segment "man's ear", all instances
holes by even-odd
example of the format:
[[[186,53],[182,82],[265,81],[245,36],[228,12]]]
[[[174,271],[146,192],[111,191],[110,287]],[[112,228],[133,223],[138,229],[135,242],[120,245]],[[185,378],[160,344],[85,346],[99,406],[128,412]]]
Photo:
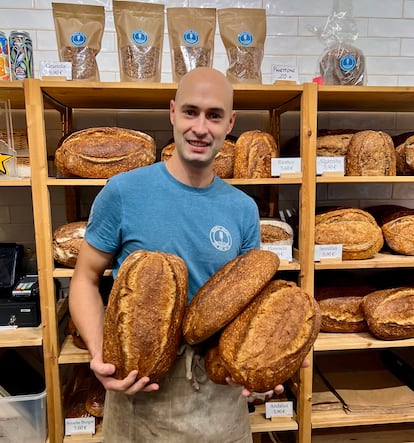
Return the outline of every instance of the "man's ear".
[[[172,98],[170,101],[170,120],[171,124],[174,124],[174,120],[175,106],[175,102]]]
[[[227,134],[229,134],[232,130],[234,126],[236,117],[236,111],[234,110],[232,110],[227,131]]]

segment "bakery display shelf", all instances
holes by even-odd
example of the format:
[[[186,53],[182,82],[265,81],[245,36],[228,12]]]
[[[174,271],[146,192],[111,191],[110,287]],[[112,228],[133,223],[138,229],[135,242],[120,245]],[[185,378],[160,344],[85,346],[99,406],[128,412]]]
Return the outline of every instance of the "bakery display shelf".
[[[298,429],[298,424],[295,417],[275,417],[271,419],[265,419],[265,404],[255,405],[255,411],[249,414],[252,433],[258,433],[275,431],[289,431]]]
[[[379,183],[413,183],[414,179],[414,176],[343,176],[328,175],[324,176],[319,176],[315,179],[317,184],[321,183],[330,184],[328,183],[343,184],[352,184],[356,183],[360,184]]]
[[[10,178],[8,179],[0,178],[0,186],[15,187],[21,186],[22,187],[30,187],[32,181],[28,178],[19,178],[15,177],[17,178]]]
[[[379,252],[373,257],[368,259],[354,260],[344,260],[340,261],[332,260],[327,260],[315,263],[315,270],[327,270],[331,269],[335,270],[342,269],[364,269],[399,268],[410,268],[414,266],[414,257],[384,252]]]
[[[23,327],[12,329],[4,329],[0,328],[0,347],[12,347],[35,346],[42,346],[42,326],[40,325],[36,327]]]
[[[386,112],[410,112],[414,111],[414,87],[396,86],[336,86],[322,85],[318,87],[318,111],[340,111],[338,112],[351,111]]]
[[[334,333],[320,332],[314,344],[314,351],[330,351],[364,349],[380,349],[385,348],[408,347],[414,346],[414,338],[399,340],[380,340],[375,338],[370,332],[350,333]]]
[[[0,100],[10,100],[10,105],[12,109],[24,109],[25,106],[23,83],[22,81],[11,81],[7,82],[3,81],[0,81]]]
[[[397,423],[408,423],[414,421],[414,413],[408,413],[347,413],[341,409],[340,410],[322,411],[312,411],[312,428],[326,428],[369,425],[375,425]]]
[[[53,277],[56,278],[68,278],[72,277],[74,270],[75,269],[69,268],[61,268],[57,267],[59,268],[55,268],[53,272]],[[112,271],[111,269],[107,269],[104,273],[104,276],[110,276],[112,275]]]
[[[80,178],[61,178],[49,177],[47,180],[47,185],[50,186],[103,186],[107,183],[107,179],[102,179]]]
[[[57,108],[86,109],[168,109],[170,101],[175,95],[177,85],[173,83],[141,83],[119,82],[97,82],[41,81],[40,86],[45,102]],[[278,109],[282,112],[292,109],[299,110],[301,97],[303,90],[303,85],[249,85],[234,85],[234,107],[238,110],[269,110]]]
[[[64,340],[62,345],[60,354],[58,358],[58,364],[84,363],[88,363],[90,360],[90,355],[88,351],[79,348],[74,345],[73,340],[71,335],[67,335]]]

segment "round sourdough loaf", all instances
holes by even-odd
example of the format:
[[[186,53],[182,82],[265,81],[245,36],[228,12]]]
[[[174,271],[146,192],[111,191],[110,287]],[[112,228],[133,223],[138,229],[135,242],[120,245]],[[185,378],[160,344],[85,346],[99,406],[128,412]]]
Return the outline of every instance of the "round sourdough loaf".
[[[379,339],[388,340],[394,340],[410,338],[414,338],[414,288],[410,287],[400,287],[396,288],[380,290],[372,292],[366,295],[362,303],[365,318],[372,334]]]
[[[94,127],[74,132],[64,139],[58,147],[55,154],[55,163],[58,170],[65,176],[77,176],[87,178],[108,178],[125,171],[151,164],[156,160],[156,147],[153,138],[148,134],[134,130],[116,127]]]
[[[342,244],[342,259],[346,260],[351,259],[364,259],[373,257],[383,246],[384,242],[383,235],[381,229],[372,215],[366,211],[356,208],[340,208],[323,211],[315,217],[315,244],[321,245],[328,244]]]
[[[273,277],[278,269],[280,262],[279,257],[271,251],[256,249],[252,249],[246,253],[238,256],[226,264],[213,275],[197,292],[187,307],[183,322],[183,331],[184,339],[190,344],[199,344],[219,331],[239,314],[247,305],[264,287]]]
[[[272,245],[293,245],[294,235],[293,228],[287,223],[280,220],[272,219],[260,219],[261,231],[261,247]]]
[[[274,137],[269,133],[258,130],[252,130],[241,133],[236,142],[235,149],[234,178],[248,179],[249,178],[271,178],[271,158],[279,157],[279,151]]]
[[[265,292],[258,295],[241,314],[236,317],[223,331],[219,340],[219,353],[233,380],[251,391],[258,392],[266,392],[285,382],[301,367],[302,363],[316,339],[320,326],[320,314],[318,305],[314,298],[297,286],[283,286],[270,293]]]
[[[175,359],[181,339],[181,325],[188,294],[188,277],[187,268],[183,260],[177,256],[167,253],[139,250],[130,254],[121,265],[110,294],[104,320],[103,355],[104,362],[114,364],[116,368],[115,378],[122,379],[134,369],[138,370],[138,378],[148,376],[152,382],[157,382],[167,373]]]
[[[79,221],[66,224],[59,227],[53,232],[52,243],[54,259],[62,265],[73,268],[75,267],[81,244],[85,234],[87,222],[85,221]]]
[[[349,143],[347,150],[345,161],[345,174],[349,176],[396,176],[396,154],[392,138],[386,132],[366,130],[355,133]]]

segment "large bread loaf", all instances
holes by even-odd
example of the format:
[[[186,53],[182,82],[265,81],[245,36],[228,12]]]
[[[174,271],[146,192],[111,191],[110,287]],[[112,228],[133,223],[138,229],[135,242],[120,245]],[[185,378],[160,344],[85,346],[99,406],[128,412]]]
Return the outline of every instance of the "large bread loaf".
[[[183,332],[185,340],[190,344],[200,343],[215,334],[238,315],[247,305],[264,287],[272,278],[278,269],[280,261],[277,255],[271,251],[256,249],[252,249],[246,253],[238,256],[226,264],[213,275],[197,292],[187,307],[183,322]]]
[[[414,337],[414,288],[410,287],[399,287],[397,288],[387,289],[375,291],[370,293],[365,296],[362,304],[364,315],[370,330],[373,335],[380,339],[389,340],[405,339]]]
[[[374,217],[366,211],[356,208],[341,208],[339,209],[327,210],[315,216],[315,244],[343,244],[342,255],[342,259],[364,259],[373,257],[382,247],[384,242],[382,232]]]
[[[396,176],[396,155],[394,145],[391,137],[386,132],[367,130],[358,132],[354,134],[348,146],[347,151],[345,165],[345,173],[349,176]]]
[[[81,130],[73,133],[62,141],[55,154],[55,161],[57,169],[65,176],[76,176],[88,178],[108,178],[125,171],[151,164],[155,161],[156,153],[155,143],[152,137],[145,133],[129,129],[114,127],[97,127]]]
[[[398,145],[397,145],[395,149],[396,153],[396,167],[398,175],[414,175],[414,135],[408,137],[405,141]]]
[[[80,221],[76,222],[68,223],[60,226],[54,230],[52,239],[53,253],[54,259],[61,265],[73,268],[75,267],[81,244],[85,235],[87,222],[85,221]]]
[[[242,133],[236,141],[235,151],[234,174],[234,178],[271,178],[271,158],[279,157],[279,151],[274,137],[269,133],[258,130],[250,130]]]
[[[103,357],[105,362],[114,364],[116,368],[115,377],[122,380],[133,369],[138,369],[138,377],[148,376],[154,382],[160,380],[168,371],[175,358],[181,339],[181,325],[188,294],[188,279],[186,265],[182,259],[172,254],[139,250],[130,254],[122,264],[113,285],[105,315],[104,329]]]
[[[366,208],[366,210],[372,214],[381,228],[385,242],[391,250],[400,254],[409,255],[414,255],[414,209],[409,208],[397,205],[379,205]]]
[[[295,285],[291,287],[281,287],[270,293],[259,294],[240,315],[235,318],[222,332],[219,342],[219,353],[226,367],[234,380],[251,391],[258,392],[266,392],[289,379],[300,367],[316,339],[320,326],[320,317],[319,308],[314,298]]]

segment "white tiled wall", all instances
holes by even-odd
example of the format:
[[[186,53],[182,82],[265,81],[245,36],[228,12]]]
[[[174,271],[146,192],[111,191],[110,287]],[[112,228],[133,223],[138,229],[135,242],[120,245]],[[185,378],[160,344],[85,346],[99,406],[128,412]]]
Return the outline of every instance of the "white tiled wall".
[[[315,76],[318,59],[324,48],[315,31],[324,27],[333,7],[334,0],[166,0],[157,2],[169,7],[212,7],[219,8],[236,7],[265,8],[267,15],[267,34],[262,71],[264,83],[271,83],[271,64],[297,65],[300,83],[310,81]],[[352,6],[359,34],[356,44],[366,55],[368,85],[414,85],[414,0],[353,0]],[[40,60],[58,60],[58,54],[50,0],[0,0],[0,29],[8,34],[12,29],[28,30],[33,38],[35,73],[37,77]],[[333,202],[363,206],[373,203],[386,202],[393,198],[399,203],[414,207],[414,185],[399,184],[395,186],[379,185],[370,186],[369,190],[359,185],[336,186],[326,185],[318,187],[318,199],[325,204]],[[32,216],[28,202],[30,195],[25,190],[14,189],[0,193],[0,241],[23,241],[26,245],[33,246]],[[319,116],[319,127],[330,128],[341,127],[382,130],[394,134],[414,130],[414,116],[410,114],[382,114],[380,108],[378,113],[369,115],[352,113],[326,114]],[[143,114],[119,113],[89,118],[80,115],[77,119],[79,128],[99,124],[116,125],[141,129],[152,134],[160,148],[171,135],[168,116],[162,113]],[[72,0],[72,3],[101,5],[105,7],[106,22],[101,51],[97,59],[102,81],[119,81],[119,70],[115,30],[110,0]],[[265,115],[240,116],[237,124],[236,133],[252,126],[266,129]],[[162,82],[172,82],[168,36],[165,28],[162,73]],[[226,70],[226,54],[217,28],[215,43],[214,66],[222,71]],[[285,116],[282,137],[284,141],[297,133],[298,123],[296,115]],[[288,187],[281,196],[283,204],[287,207],[294,204],[297,191]],[[64,222],[64,196],[55,195],[54,201],[62,210],[61,215],[53,222],[57,225]],[[59,132],[50,130],[48,134],[48,146],[53,150],[59,137]],[[48,127],[58,128],[51,115]],[[24,120],[18,116],[16,126],[24,124]]]

